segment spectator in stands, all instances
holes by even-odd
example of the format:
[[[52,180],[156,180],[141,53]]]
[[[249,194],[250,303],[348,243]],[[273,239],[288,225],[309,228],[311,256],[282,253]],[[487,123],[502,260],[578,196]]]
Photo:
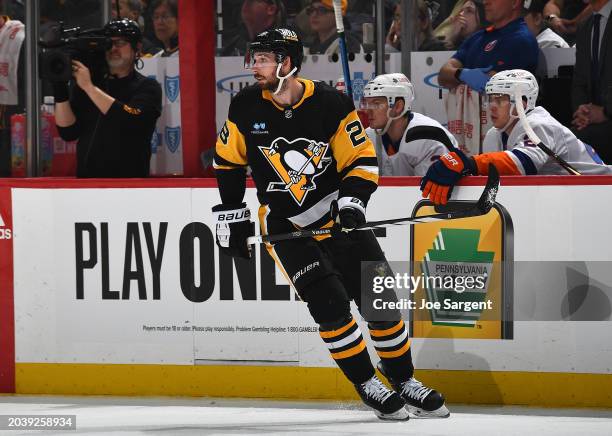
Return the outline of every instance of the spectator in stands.
[[[306,10],[309,20],[310,28],[313,32],[314,38],[307,46],[307,54],[331,54],[339,52],[339,42],[337,36],[337,30],[332,0],[312,0]],[[345,35],[348,53],[357,53],[363,51],[359,41],[348,29],[348,24],[345,20]],[[347,8],[347,0],[341,0],[342,15],[345,16]]]
[[[488,24],[485,19],[484,5],[481,0],[462,0],[462,4],[457,14],[451,16],[451,24],[450,31],[445,40],[446,49],[457,49],[466,39],[477,31],[487,26]]]
[[[152,20],[156,39],[160,41],[163,45],[163,49],[154,55],[154,57],[169,57],[178,56],[179,48],[179,35],[178,0],[154,0],[152,3]]]
[[[364,87],[363,96],[360,106],[367,114],[370,126],[366,132],[374,144],[379,168],[379,175],[390,176],[423,176],[433,161],[450,150],[458,147],[457,142],[451,133],[437,121],[425,115],[412,111],[412,103],[414,99],[413,85],[405,75],[400,73],[378,75]]]
[[[285,8],[282,0],[243,0],[241,11],[242,24],[238,28],[228,29],[226,34],[235,35],[225,44],[219,55],[226,56],[231,56],[244,55],[246,51],[247,45],[255,36],[264,31],[272,28],[285,26],[286,20]]]
[[[536,38],[539,48],[546,48],[554,47],[559,48],[569,48],[569,46],[565,40],[551,29],[546,26],[544,19],[543,12],[545,4],[545,0],[532,0],[530,5],[524,18],[529,29]]]
[[[557,33],[563,36],[569,43],[573,43],[575,39],[575,35],[579,25],[592,15],[592,10],[588,0],[548,0],[544,8],[543,13],[547,25]]]
[[[576,36],[576,62],[574,70],[572,98],[575,111],[572,123],[575,128],[576,135],[585,142],[593,146],[606,163],[612,164],[612,13],[612,0],[593,0],[591,4],[593,12],[592,16],[580,27]]]
[[[144,27],[144,20],[142,16],[143,6],[141,0],[119,0],[119,16],[117,13],[117,0],[112,0],[111,5],[111,15],[113,19],[118,19],[126,18],[138,23],[142,31]],[[143,36],[142,45],[142,53],[152,55],[157,53],[162,50],[160,46],[153,44],[148,38]]]
[[[452,89],[463,83],[478,92],[482,92],[488,79],[496,72],[511,69],[523,69],[534,72],[538,64],[538,47],[536,39],[529,30],[522,16],[523,8],[523,0],[484,0],[485,17],[492,25],[475,33],[461,44],[459,48],[450,60],[446,62],[440,70],[438,81],[440,85]]]
[[[418,32],[416,36],[416,46],[418,51],[438,51],[447,50],[442,40],[438,39],[433,36],[433,31],[432,24],[438,9],[431,6],[438,4],[427,0],[417,0],[417,18],[416,27]],[[386,44],[386,51],[392,52],[397,51],[401,51],[401,2],[396,7],[394,13],[394,20],[387,35]]]

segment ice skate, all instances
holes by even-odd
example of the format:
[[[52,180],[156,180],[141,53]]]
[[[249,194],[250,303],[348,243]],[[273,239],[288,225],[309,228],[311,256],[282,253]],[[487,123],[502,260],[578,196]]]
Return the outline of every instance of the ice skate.
[[[357,391],[365,404],[373,409],[377,416],[383,420],[408,420],[409,416],[408,412],[405,408],[405,402],[398,394],[383,384],[377,376],[373,376],[372,378],[361,384],[355,385]]]
[[[446,418],[450,416],[450,412],[445,405],[445,400],[443,395],[435,390],[427,387],[413,377],[406,381],[402,382],[396,382],[386,375],[383,366],[380,362],[377,367],[389,381],[396,392],[400,394],[402,398],[406,403],[407,410],[416,416],[427,418]]]

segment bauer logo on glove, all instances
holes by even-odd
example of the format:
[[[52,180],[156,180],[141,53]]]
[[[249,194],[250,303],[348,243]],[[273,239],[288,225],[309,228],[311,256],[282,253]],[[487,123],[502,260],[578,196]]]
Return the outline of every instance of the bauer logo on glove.
[[[250,210],[244,202],[240,204],[227,205],[225,204],[217,205],[212,208],[214,218],[216,222],[216,243],[221,252],[233,257],[239,257],[249,259],[251,256],[251,248],[247,243],[247,237],[254,235],[254,223],[250,220],[251,216]]]
[[[249,208],[245,208],[238,211],[218,212],[217,220],[220,222],[236,222],[244,220],[250,220],[251,215]]]

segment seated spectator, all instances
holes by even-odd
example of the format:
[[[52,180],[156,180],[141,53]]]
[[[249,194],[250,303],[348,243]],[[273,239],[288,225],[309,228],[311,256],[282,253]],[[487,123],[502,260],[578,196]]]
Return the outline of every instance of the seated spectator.
[[[117,0],[111,0],[111,15],[113,20],[126,18],[139,24],[139,26],[143,31],[144,24],[144,20],[142,16],[143,6],[140,0],[118,0],[119,9],[117,12]],[[159,46],[155,45],[147,38],[143,36],[142,43],[142,54],[155,54],[162,50]]]
[[[330,55],[339,51],[339,41],[337,37],[337,30],[332,0],[312,0],[306,10],[309,20],[310,29],[312,30],[314,39],[306,46],[305,54],[326,54]],[[358,39],[346,28],[348,24],[345,20],[345,35],[348,53],[357,53],[362,52],[362,47]],[[347,0],[342,0],[342,15],[346,15],[347,5]]]
[[[538,46],[534,36],[530,33],[522,16],[523,2],[518,0],[489,0],[485,5],[485,19],[493,24],[489,28],[480,30],[464,41],[450,60],[446,62],[440,70],[438,81],[440,85],[452,89],[463,83],[478,92],[482,92],[488,79],[496,72],[511,69],[525,69],[532,72],[536,70],[538,63]]]
[[[262,32],[277,27],[284,27],[286,23],[286,17],[285,8],[282,0],[244,0],[241,9],[241,14],[242,24],[237,28],[228,29],[224,31],[224,35],[232,35],[227,41],[224,41],[223,48],[220,53],[221,56],[236,56],[245,54],[249,42]]]
[[[379,175],[392,176],[423,176],[433,161],[451,149],[457,148],[457,142],[450,132],[438,122],[424,115],[412,111],[411,106],[414,96],[413,86],[407,77],[401,73],[379,75],[364,87],[361,109],[366,111],[370,127],[365,130],[374,144],[379,166]]]
[[[552,47],[561,48],[569,48],[569,46],[565,40],[551,29],[546,26],[544,19],[543,12],[545,4],[545,0],[532,0],[527,13],[524,18],[527,26],[536,39],[540,48],[548,48]]]
[[[451,25],[450,30],[445,40],[445,44],[448,50],[458,48],[467,38],[482,28],[487,27],[488,23],[485,19],[484,5],[481,0],[463,0],[458,13],[451,16]]]
[[[154,55],[154,57],[169,57],[178,56],[179,47],[178,28],[179,30],[178,5],[178,0],[156,0],[152,2],[152,17],[154,30],[156,38],[163,44],[163,49]]]
[[[426,0],[417,0],[417,11],[418,9],[417,21],[415,24],[417,30],[416,41],[416,46],[418,51],[441,51],[446,50],[444,43],[433,35],[432,23],[435,18],[433,5],[437,5],[437,3]],[[392,52],[397,51],[401,51],[401,2],[396,7],[394,13],[394,20],[387,35],[387,40],[386,51]]]
[[[484,153],[469,157],[458,149],[442,156],[432,164],[421,183],[421,189],[425,198],[429,197],[434,204],[446,204],[452,189],[464,175],[488,175],[489,164],[493,164],[501,175],[532,175],[539,174],[568,175],[567,170],[556,160],[539,147],[529,138],[525,124],[530,126],[542,143],[582,174],[612,174],[612,169],[603,163],[591,146],[581,141],[566,127],[562,125],[543,108],[535,105],[539,90],[536,79],[530,72],[523,70],[507,70],[494,75],[486,85],[486,91],[488,98],[494,127],[489,130],[484,140],[483,149]],[[523,121],[517,110],[517,105],[521,105],[525,112]]]
[[[593,15],[579,28],[576,38],[576,62],[574,70],[572,97],[575,112],[572,120],[577,136],[594,147],[606,163],[612,163],[612,45],[610,41],[610,35],[612,31],[612,0],[598,0],[592,3]]]

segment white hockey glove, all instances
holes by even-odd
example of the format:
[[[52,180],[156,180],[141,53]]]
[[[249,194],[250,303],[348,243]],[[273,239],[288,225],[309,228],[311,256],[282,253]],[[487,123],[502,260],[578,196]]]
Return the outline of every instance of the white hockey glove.
[[[366,222],[365,215],[366,211],[364,202],[355,197],[341,197],[341,198],[332,202],[330,211],[332,219],[340,226],[342,230],[352,230]]]
[[[217,205],[212,208],[214,218],[216,222],[216,242],[219,247],[221,252],[233,257],[240,257],[248,259],[251,257],[251,247],[247,245],[247,237],[254,235],[254,222],[250,221],[251,215],[250,210],[244,202],[240,204],[223,204]]]

